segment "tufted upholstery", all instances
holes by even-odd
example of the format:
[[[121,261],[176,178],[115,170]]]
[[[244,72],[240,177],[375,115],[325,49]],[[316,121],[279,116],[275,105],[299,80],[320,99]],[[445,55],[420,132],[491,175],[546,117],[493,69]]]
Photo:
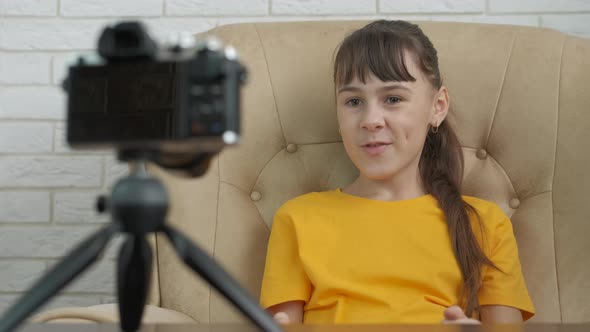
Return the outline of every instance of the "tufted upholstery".
[[[513,221],[526,281],[537,310],[534,322],[580,322],[590,320],[590,264],[585,258],[590,249],[590,194],[590,177],[586,173],[590,158],[585,142],[590,129],[590,41],[546,29],[457,23],[425,22],[419,24],[438,49],[444,82],[449,88],[458,133],[464,149],[466,167],[463,188],[465,194],[485,198],[498,203]],[[150,168],[167,184],[173,205],[168,219],[216,257],[254,296],[258,295],[264,265],[266,246],[274,212],[286,200],[300,194],[342,186],[355,179],[356,171],[346,155],[337,130],[331,74],[331,58],[335,47],[345,34],[368,22],[350,21],[346,22],[306,22],[243,24],[219,27],[212,32],[237,48],[250,73],[250,80],[243,93],[243,142],[238,148],[226,148],[215,160],[206,176],[193,180],[176,178],[155,168]],[[150,303],[185,313],[200,322],[222,322],[240,320],[240,315],[183,266],[172,252],[165,237],[157,236],[157,277]]]

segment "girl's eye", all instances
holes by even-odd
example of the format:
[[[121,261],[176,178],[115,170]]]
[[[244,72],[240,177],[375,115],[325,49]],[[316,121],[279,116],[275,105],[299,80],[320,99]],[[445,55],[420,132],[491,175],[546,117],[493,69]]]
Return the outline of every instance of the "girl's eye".
[[[349,99],[345,104],[350,106],[355,107],[360,105],[360,99],[356,98],[351,98],[353,99]]]
[[[401,99],[398,97],[391,96],[393,97],[388,97],[386,101],[388,103],[393,104],[401,102]]]

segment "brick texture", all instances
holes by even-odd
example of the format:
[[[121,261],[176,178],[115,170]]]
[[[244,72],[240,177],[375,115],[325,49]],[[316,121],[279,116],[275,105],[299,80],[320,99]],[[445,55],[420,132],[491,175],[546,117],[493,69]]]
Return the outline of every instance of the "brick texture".
[[[485,8],[485,0],[451,0],[445,1],[433,0],[411,1],[389,0],[380,0],[380,6],[381,12],[386,13],[398,14],[403,13],[464,13],[483,12]]]

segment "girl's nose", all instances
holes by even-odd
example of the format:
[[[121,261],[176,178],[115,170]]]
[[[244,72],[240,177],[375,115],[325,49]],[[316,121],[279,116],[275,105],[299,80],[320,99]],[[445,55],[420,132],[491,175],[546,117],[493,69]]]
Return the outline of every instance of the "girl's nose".
[[[370,131],[374,131],[384,128],[385,123],[382,111],[378,107],[372,106],[368,106],[365,110],[364,115],[361,121],[361,127]]]

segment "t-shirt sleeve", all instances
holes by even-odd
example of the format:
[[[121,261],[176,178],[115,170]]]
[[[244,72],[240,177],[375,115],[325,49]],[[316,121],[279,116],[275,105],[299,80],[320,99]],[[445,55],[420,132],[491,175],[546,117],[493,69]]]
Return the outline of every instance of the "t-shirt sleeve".
[[[311,284],[304,269],[300,258],[296,231],[291,217],[286,209],[282,208],[275,215],[268,244],[264,273],[262,281],[260,299],[260,304],[263,308],[267,308],[276,304],[296,300],[302,300],[308,303],[311,293]]]
[[[501,305],[513,307],[520,310],[525,321],[531,318],[535,313],[535,309],[529,295],[522,272],[516,240],[513,231],[512,223],[500,208],[496,206],[495,217],[495,229],[491,230],[492,239],[490,252],[488,258],[502,271],[486,266],[483,271],[483,279],[482,286],[478,294],[480,305]]]

